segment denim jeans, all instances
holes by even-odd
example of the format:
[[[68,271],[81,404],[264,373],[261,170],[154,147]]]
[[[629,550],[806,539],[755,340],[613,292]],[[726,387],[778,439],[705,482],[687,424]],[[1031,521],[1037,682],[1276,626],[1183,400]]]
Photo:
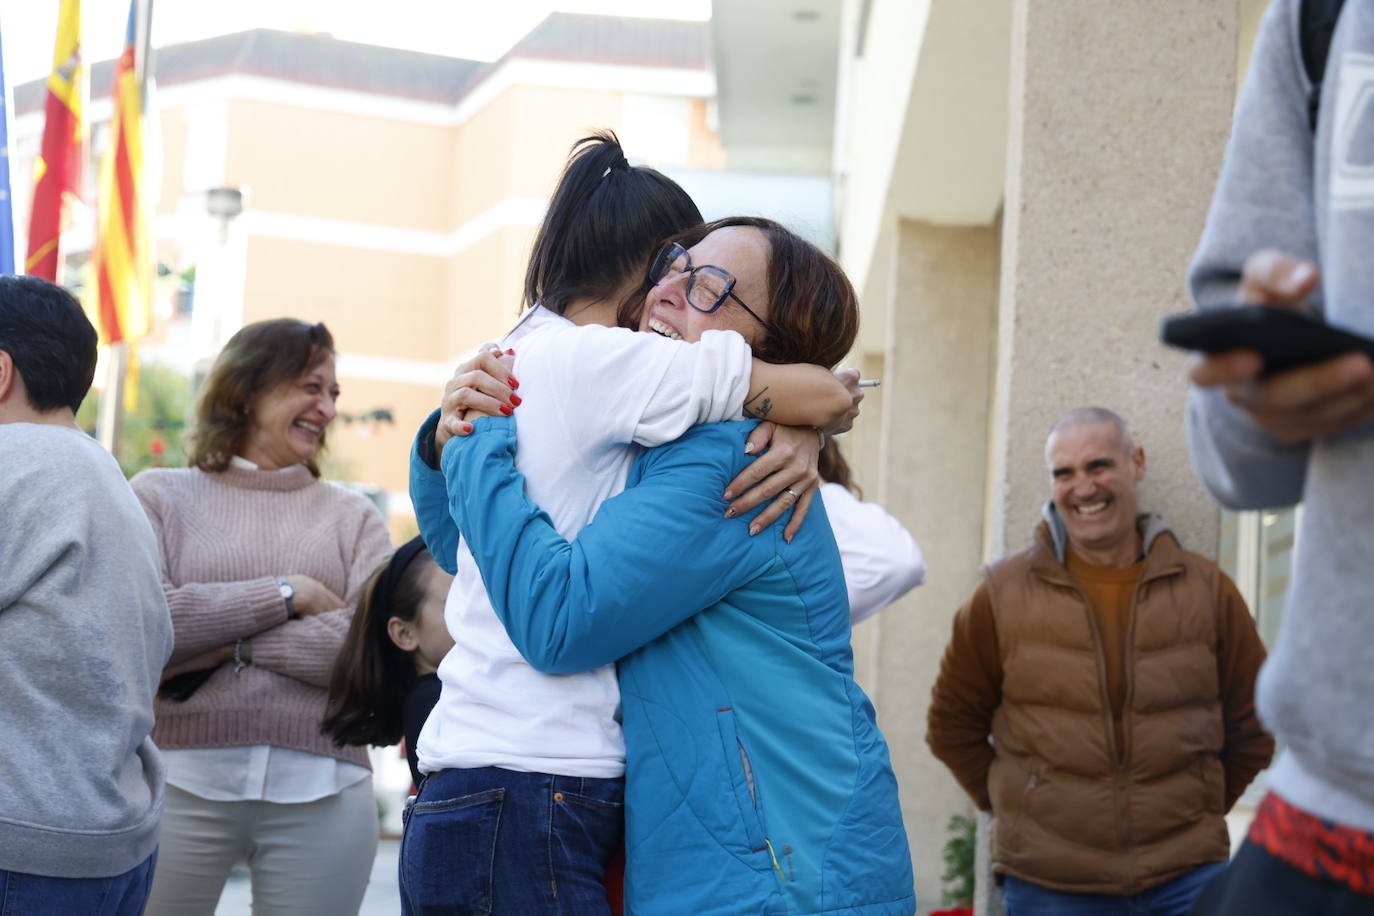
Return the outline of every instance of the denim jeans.
[[[157,854],[155,850],[145,861],[123,874],[101,878],[57,878],[0,870],[0,916],[73,916],[141,916],[151,887]]]
[[[488,768],[443,770],[429,775],[405,813],[399,872],[403,916],[541,916],[606,916],[609,912],[603,878],[607,865],[622,839],[624,780],[570,777]]]
[[[1010,876],[1004,879],[1003,896],[1008,916],[1184,916],[1190,909],[1194,901],[1212,879],[1225,868],[1225,863],[1209,863],[1141,893],[1129,896],[1072,893],[1053,890]]]

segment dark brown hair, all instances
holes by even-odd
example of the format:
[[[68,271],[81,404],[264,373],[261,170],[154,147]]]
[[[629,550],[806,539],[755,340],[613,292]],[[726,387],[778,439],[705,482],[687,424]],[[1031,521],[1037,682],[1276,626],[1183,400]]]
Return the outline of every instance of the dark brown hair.
[[[853,479],[851,469],[834,439],[827,438],[818,458],[818,473],[822,481],[840,484],[862,500],[862,490]]]
[[[672,239],[689,249],[715,230],[731,227],[756,228],[764,234],[770,245],[767,282],[769,306],[764,336],[754,347],[753,356],[772,364],[808,363],[832,368],[851,350],[858,331],[859,311],[857,294],[839,265],[813,244],[773,220],[760,217],[728,217],[680,233]]]
[[[197,398],[194,425],[183,441],[189,464],[208,472],[224,471],[234,456],[242,453],[251,425],[251,411],[254,400],[262,394],[293,381],[334,354],[334,342],[324,323],[311,324],[297,319],[274,319],[246,325],[233,335],[217,356]],[[304,462],[314,476],[319,477],[319,469],[315,459]],[[321,431],[316,459],[325,447],[325,434]]]
[[[403,556],[404,547],[372,573],[363,586],[355,614],[332,669],[327,706],[321,729],[339,745],[395,745],[404,735],[403,706],[405,697],[417,675],[413,655],[393,643],[387,625],[392,616],[407,622],[414,622],[425,599],[425,573],[435,565],[427,549],[422,548],[404,561],[406,566],[394,574],[395,583],[387,595],[379,595],[379,585],[393,563]]]

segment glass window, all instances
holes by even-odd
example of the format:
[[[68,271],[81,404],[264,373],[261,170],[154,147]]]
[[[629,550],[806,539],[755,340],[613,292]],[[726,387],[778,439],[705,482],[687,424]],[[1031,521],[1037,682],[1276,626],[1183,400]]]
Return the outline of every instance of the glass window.
[[[1299,507],[1243,513],[1223,511],[1220,530],[1219,565],[1236,583],[1253,615],[1266,646],[1272,647],[1277,637],[1289,586],[1301,512]]]

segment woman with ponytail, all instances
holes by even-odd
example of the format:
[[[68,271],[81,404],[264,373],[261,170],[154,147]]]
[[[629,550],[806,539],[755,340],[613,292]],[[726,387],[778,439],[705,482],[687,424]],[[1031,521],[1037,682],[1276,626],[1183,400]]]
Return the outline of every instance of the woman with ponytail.
[[[774,497],[765,526],[798,501],[812,498],[819,427],[847,428],[856,410],[852,391],[822,366],[764,364],[737,330],[710,330],[692,344],[667,324],[642,334],[616,325],[639,322],[650,258],[666,239],[702,223],[698,210],[680,186],[653,169],[630,165],[613,134],[601,132],[576,143],[534,243],[523,293],[528,312],[502,343],[487,345],[453,376],[441,405],[421,428],[411,460],[411,493],[422,534],[440,566],[457,573],[444,613],[455,644],[437,670],[444,689],[419,738],[419,769],[426,777],[407,815],[399,869],[403,910],[414,913],[607,914],[602,876],[623,832],[625,745],[619,721],[620,695],[613,665],[557,678],[538,672],[522,658],[497,617],[473,558],[451,516],[439,457],[451,437],[472,431],[459,414],[466,406],[508,415],[519,409],[519,459],[534,499],[548,511],[559,531],[570,538],[589,522],[601,501],[622,490],[638,447],[671,442],[696,425],[755,415],[802,428],[794,433],[777,426],[773,443],[731,494],[755,506]],[[732,301],[729,314],[751,321]],[[515,356],[514,370],[497,358]]]

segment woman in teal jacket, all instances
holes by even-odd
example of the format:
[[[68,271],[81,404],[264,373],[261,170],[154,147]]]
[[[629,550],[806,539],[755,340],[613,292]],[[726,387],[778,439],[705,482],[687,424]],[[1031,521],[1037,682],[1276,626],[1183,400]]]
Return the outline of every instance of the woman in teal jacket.
[[[627,754],[627,903],[631,914],[856,914],[894,916],[915,912],[910,857],[888,754],[869,702],[853,679],[848,604],[838,548],[819,504],[790,544],[776,525],[751,538],[752,513],[725,520],[722,492],[749,460],[743,448],[753,422],[701,425],[670,445],[648,450],[635,462],[625,492],[605,502],[572,544],[558,535],[548,517],[528,500],[514,462],[514,419],[477,421],[471,437],[451,440],[441,456],[448,514],[472,549],[495,608],[519,652],[536,668],[549,673],[576,673],[618,660]],[[690,261],[656,288],[662,297],[693,298]],[[824,341],[811,353],[786,352],[784,359],[826,363],[825,355],[847,351],[849,342]],[[435,511],[433,498],[416,500],[421,512]],[[767,334],[787,337],[773,320]],[[818,252],[826,270],[839,270]]]

